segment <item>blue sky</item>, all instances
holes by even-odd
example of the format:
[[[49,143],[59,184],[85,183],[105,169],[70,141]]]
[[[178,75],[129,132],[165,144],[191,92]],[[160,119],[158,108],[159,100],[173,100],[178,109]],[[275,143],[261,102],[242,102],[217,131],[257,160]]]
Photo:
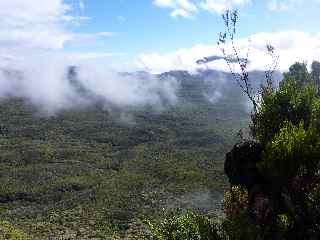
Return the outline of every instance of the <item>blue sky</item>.
[[[152,0],[82,0],[84,7],[83,11],[77,6],[74,12],[91,18],[92,19],[77,27],[73,31],[90,33],[104,31],[115,32],[116,36],[98,41],[83,47],[76,46],[65,48],[69,50],[124,52],[130,56],[134,56],[142,53],[155,52],[161,53],[171,51],[180,48],[186,48],[191,47],[199,43],[206,44],[210,44],[215,43],[218,34],[223,28],[221,13],[212,11],[198,10],[198,12],[189,17],[184,17],[180,16],[174,17],[170,16],[172,9],[158,6]],[[319,31],[317,26],[320,19],[319,15],[320,3],[309,1],[307,5],[304,1],[287,1],[288,8],[276,10],[269,7],[270,1],[265,1],[258,0],[234,6],[239,8],[241,16],[239,27],[239,36],[244,37],[257,32],[272,32],[290,30],[299,30],[312,33]],[[77,1],[71,1],[75,7]]]
[[[41,53],[57,53],[75,59],[88,59],[97,62],[120,66],[127,66],[131,69],[140,69],[158,72],[181,68],[192,68],[197,58],[207,55],[221,54],[216,49],[217,34],[223,29],[221,14],[226,9],[238,8],[240,15],[240,20],[238,28],[238,35],[240,47],[245,48],[244,40],[248,37],[253,38],[252,48],[259,65],[262,58],[262,45],[272,42],[279,51],[282,67],[286,68],[290,61],[304,61],[320,57],[320,31],[318,25],[319,20],[320,0],[312,0],[308,1],[300,0],[45,0],[12,0],[0,2],[0,58],[1,62]]]

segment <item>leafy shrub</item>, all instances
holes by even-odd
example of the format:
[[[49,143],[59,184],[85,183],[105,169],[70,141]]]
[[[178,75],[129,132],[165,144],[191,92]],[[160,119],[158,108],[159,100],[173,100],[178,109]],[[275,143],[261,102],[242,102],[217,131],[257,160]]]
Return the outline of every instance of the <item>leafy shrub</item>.
[[[295,63],[289,67],[289,72],[284,74],[286,75],[284,76],[289,76],[293,78],[300,88],[301,87],[310,83],[311,79],[311,77],[309,73],[307,68],[307,64],[305,62],[301,63],[297,62]]]
[[[0,239],[7,240],[22,240],[26,239],[23,233],[17,230],[8,222],[4,221],[0,221]]]
[[[312,128],[304,129],[304,125],[302,121],[297,127],[290,122],[285,122],[284,126],[280,130],[279,134],[276,135],[271,142],[267,144],[266,148],[263,154],[263,162],[258,163],[258,167],[262,173],[271,179],[274,178],[275,181],[281,180],[281,182],[286,181],[295,176],[301,168],[306,170],[310,174],[315,171],[319,161],[320,151],[320,140],[319,136]]]
[[[270,89],[264,92],[262,102],[258,112],[253,117],[255,124],[254,132],[257,138],[262,144],[266,144],[267,142],[271,141],[275,134],[278,133],[284,122],[287,121],[297,124],[303,119],[306,128],[310,125],[312,118],[312,114],[319,114],[319,104],[313,103],[317,100],[316,95],[316,89],[313,85],[308,85],[301,87],[300,86],[293,76],[285,75],[285,79],[282,81],[278,90],[274,91]]]
[[[277,217],[277,224],[279,235],[282,236],[282,239],[293,239],[291,238],[290,237],[290,230],[291,232],[293,225],[294,227],[293,220],[289,214],[285,214],[285,213],[283,214],[279,214]]]
[[[287,231],[291,224],[292,224],[291,221],[290,217],[286,214],[279,214],[277,218],[278,222],[278,226],[284,231]]]
[[[316,98],[313,102],[312,105],[311,121],[311,125],[319,134],[320,130],[320,98]]]
[[[240,186],[232,186],[231,189],[224,194],[224,210],[226,215],[229,216],[233,216],[237,215],[242,211],[248,208],[248,192],[244,187]]]
[[[194,213],[182,214],[179,212],[172,212],[163,218],[160,223],[154,224],[149,223],[149,227],[151,231],[149,235],[145,237],[145,240],[228,240],[245,240],[268,239],[272,239],[270,228],[268,231],[263,230],[260,226],[255,224],[255,223],[249,215],[247,211],[243,210],[239,214],[227,217],[220,223],[215,223],[206,217]]]
[[[150,236],[146,239],[155,240],[213,240],[217,240],[222,239],[218,232],[218,228],[216,224],[211,221],[206,217],[193,213],[184,214],[178,213],[171,213],[165,217],[159,224],[155,225],[149,223],[151,231]]]
[[[243,211],[237,215],[230,217],[226,218],[225,220],[222,224],[222,228],[224,232],[225,235],[228,236],[228,239],[237,240],[253,240],[258,239],[259,233],[259,229],[252,221],[247,212],[248,211]]]

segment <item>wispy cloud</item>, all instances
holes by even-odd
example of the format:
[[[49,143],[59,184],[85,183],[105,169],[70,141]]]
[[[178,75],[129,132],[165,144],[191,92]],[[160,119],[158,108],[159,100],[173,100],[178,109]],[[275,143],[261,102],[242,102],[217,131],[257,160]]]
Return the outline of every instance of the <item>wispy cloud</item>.
[[[117,18],[118,21],[121,22],[125,22],[127,20],[126,17],[125,17],[121,15],[120,14]]]
[[[297,8],[298,4],[302,4],[306,2],[307,1],[299,0],[269,0],[268,3],[268,9],[271,11],[279,11],[277,12],[286,11],[295,8]],[[309,0],[308,3],[309,4],[319,4],[320,2],[320,0]]]
[[[171,17],[180,17],[191,18],[202,10],[207,11],[213,14],[222,14],[225,10],[230,9],[240,8],[252,3],[252,0],[153,0],[153,4],[161,8],[166,8],[171,10]],[[265,1],[260,2],[267,5],[267,9],[271,11],[286,11],[296,7],[304,2],[303,0],[269,0]],[[311,0],[308,2],[315,3],[320,3],[320,0]]]
[[[249,44],[250,48],[250,62],[249,69],[264,69],[271,60],[266,51],[266,44],[272,44],[278,51],[280,58],[280,70],[286,71],[290,65],[296,61],[307,61],[310,63],[314,60],[320,60],[320,32],[317,34],[313,34],[300,31],[282,31],[284,32],[262,33],[257,33],[250,36],[250,44],[247,38],[237,39],[236,44],[239,48],[241,53],[244,58]],[[208,67],[208,68],[228,71],[228,67],[223,60],[214,61],[202,66],[197,65],[197,60],[213,55],[218,56],[222,56],[220,49],[215,45],[206,45],[200,44],[188,49],[179,49],[175,51],[163,54],[155,53],[140,55],[134,64],[140,69],[156,73],[173,70],[183,70],[194,71],[199,68]],[[232,53],[231,49],[227,45],[227,53]]]
[[[202,8],[213,13],[221,14],[223,12],[228,9],[232,9],[240,6],[243,5],[247,4],[251,2],[251,0],[203,0],[200,4],[201,8]]]
[[[84,45],[92,43],[95,43],[97,39],[112,37],[117,36],[117,34],[113,32],[97,32],[95,33],[73,33],[68,41],[69,42],[74,45]]]
[[[45,113],[54,114],[58,111],[75,107],[82,107],[99,102],[103,104],[106,110],[115,106],[122,111],[128,107],[150,105],[159,108],[170,103],[174,104],[176,100],[176,83],[174,79],[163,80],[147,74],[143,77],[127,74],[120,74],[109,66],[112,62],[111,57],[126,55],[120,52],[71,52],[65,48],[67,43],[74,45],[94,42],[99,39],[113,37],[116,33],[105,31],[88,33],[73,31],[83,21],[89,21],[90,18],[83,16],[76,16],[74,9],[79,7],[84,9],[83,1],[73,1],[74,5],[67,4],[62,0],[43,0],[40,5],[39,0],[11,0],[9,1],[0,1],[0,98],[17,97],[27,99]],[[69,76],[70,65],[77,65],[76,83],[72,82]],[[75,85],[82,86],[89,94],[83,96]]]
[[[104,110],[118,110],[123,113],[129,108],[139,106],[151,106],[156,110],[160,110],[169,104],[175,104],[177,84],[175,80],[170,78],[163,79],[147,74],[143,76],[132,74],[121,74],[104,65],[99,64],[85,63],[82,61],[91,58],[95,59],[108,57],[111,54],[94,53],[78,54],[59,54],[45,52],[47,53],[36,54],[26,57],[20,61],[15,60],[15,64],[9,68],[0,67],[0,98],[18,97],[26,99],[35,106],[41,113],[51,115],[63,110],[68,110],[72,108],[82,108],[92,106],[92,104],[102,104]],[[70,69],[66,68],[71,64],[81,59],[82,64],[77,65],[74,75],[70,78]]]
[[[271,0],[270,2],[269,0],[268,6],[269,10],[274,11],[285,11],[293,7],[297,2],[297,0]]]
[[[161,8],[166,8],[171,9],[171,16],[174,17],[190,17],[198,11],[198,9],[196,5],[191,1],[189,0],[155,0],[153,1],[154,5],[155,5]]]
[[[201,9],[216,14],[220,14],[227,9],[231,9],[247,4],[251,2],[251,0],[199,0],[195,1],[187,0],[153,0],[153,4],[161,8],[166,8],[171,9],[171,17],[182,17],[189,18],[195,15]]]
[[[57,50],[62,49],[67,42],[71,42],[77,39],[85,38],[86,39],[100,37],[107,37],[114,36],[114,33],[105,32],[88,34],[75,33],[70,30],[69,26],[73,26],[81,23],[81,22],[90,20],[90,18],[82,16],[76,16],[72,15],[73,6],[64,2],[63,0],[49,0],[43,1],[40,5],[38,0],[12,0],[8,1],[0,1],[0,13],[1,17],[0,22],[0,52],[5,49],[15,49],[19,48],[24,49],[42,49]]]
[[[98,60],[105,59],[116,56],[125,56],[126,54],[127,53],[117,52],[90,52],[80,53],[74,52],[76,53],[68,53],[66,57],[70,62],[71,63],[75,63],[90,60],[95,59],[93,60]]]
[[[85,9],[85,5],[83,1],[81,0],[79,0],[79,6],[82,11]]]

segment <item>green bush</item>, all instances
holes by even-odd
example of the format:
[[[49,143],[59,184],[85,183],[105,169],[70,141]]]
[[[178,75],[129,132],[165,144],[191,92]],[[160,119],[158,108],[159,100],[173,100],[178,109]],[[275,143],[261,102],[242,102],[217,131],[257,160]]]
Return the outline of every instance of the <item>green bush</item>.
[[[289,72],[284,74],[286,75],[284,76],[289,76],[293,78],[296,83],[297,83],[299,87],[301,87],[308,84],[312,81],[312,78],[308,71],[307,66],[307,65],[305,62],[301,63],[297,62],[295,63],[289,67]]]
[[[224,234],[228,236],[227,240],[228,239],[233,240],[254,240],[259,239],[259,228],[253,223],[248,214],[247,211],[242,211],[242,212],[235,216],[230,217],[226,218],[222,224],[222,228],[224,232]]]
[[[155,225],[149,223],[151,231],[150,236],[146,239],[153,240],[216,240],[223,239],[219,234],[217,225],[211,221],[206,217],[193,213],[184,214],[178,213],[170,213],[170,214],[165,216],[165,217],[159,224]]]
[[[255,129],[254,129],[256,137],[262,144],[266,144],[267,142],[271,141],[275,134],[278,133],[281,127],[285,121],[289,121],[297,125],[303,119],[306,128],[310,125],[312,119],[314,119],[312,115],[320,115],[319,109],[320,104],[317,104],[316,89],[314,86],[310,85],[300,86],[293,76],[285,75],[284,81],[283,79],[278,90],[267,89],[264,93],[262,102],[257,113],[253,117],[255,124]]]
[[[8,222],[4,221],[0,221],[0,239],[3,240],[22,240],[26,239],[23,233],[17,230]]]
[[[290,122],[285,122],[279,133],[274,137],[272,141],[268,143],[264,152],[263,153],[263,161],[257,165],[262,174],[275,181],[280,181],[277,184],[286,182],[297,175],[299,170],[303,170],[311,176],[316,171],[319,160],[320,152],[320,140],[319,136],[313,128],[305,129],[303,122],[301,122],[297,125],[295,125]]]
[[[311,125],[319,134],[320,130],[320,99],[319,97],[315,99],[312,104],[311,123]]]
[[[248,208],[248,192],[246,188],[241,186],[232,186],[229,190],[225,192],[224,197],[224,211],[227,216],[230,217],[237,215],[242,211]]]

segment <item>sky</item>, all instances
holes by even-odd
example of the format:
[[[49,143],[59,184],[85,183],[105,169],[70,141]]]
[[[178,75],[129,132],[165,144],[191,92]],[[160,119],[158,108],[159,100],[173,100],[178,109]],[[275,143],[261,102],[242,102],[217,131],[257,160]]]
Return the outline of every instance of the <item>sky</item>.
[[[237,43],[240,50],[250,49],[251,67],[260,69],[267,64],[268,60],[265,49],[266,44],[271,43],[276,47],[280,61],[280,69],[285,70],[293,61],[305,61],[320,60],[320,37],[319,20],[320,0],[187,0],[41,0],[11,0],[0,2],[0,65],[9,65],[26,62],[30,58],[35,59],[40,57],[60,59],[71,64],[87,63],[104,64],[121,71],[129,71],[142,70],[157,73],[172,70],[195,70],[198,66],[194,63],[199,59],[212,55],[221,55],[221,51],[216,46],[219,32],[224,29],[221,14],[227,9],[238,9],[240,17],[238,27]],[[223,69],[223,63],[219,61],[209,64],[210,68]]]

